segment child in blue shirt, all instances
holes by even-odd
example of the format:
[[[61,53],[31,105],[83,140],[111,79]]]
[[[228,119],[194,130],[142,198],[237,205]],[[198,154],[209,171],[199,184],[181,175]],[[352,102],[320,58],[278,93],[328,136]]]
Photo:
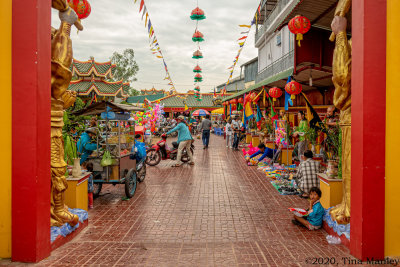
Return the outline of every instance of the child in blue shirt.
[[[296,225],[303,226],[310,230],[315,230],[321,228],[322,226],[323,217],[325,213],[325,209],[322,206],[319,200],[320,200],[322,194],[320,189],[316,187],[312,187],[310,190],[309,196],[310,200],[310,206],[308,212],[306,216],[301,217],[294,215],[294,220],[292,220],[292,223]]]

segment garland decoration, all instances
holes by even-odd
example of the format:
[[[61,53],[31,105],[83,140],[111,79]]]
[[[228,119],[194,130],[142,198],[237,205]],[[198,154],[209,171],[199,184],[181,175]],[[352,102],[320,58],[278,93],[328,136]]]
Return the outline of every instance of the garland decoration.
[[[197,84],[203,81],[203,78],[201,74],[199,74],[203,71],[199,65],[199,59],[203,58],[203,56],[200,50],[200,42],[204,42],[204,36],[198,29],[198,21],[203,20],[206,18],[204,11],[199,8],[198,5],[198,0],[197,1],[197,7],[193,10],[192,10],[190,18],[196,21],[196,26],[195,31],[192,37],[192,41],[197,43],[197,47],[198,49],[193,53],[193,57],[192,58],[197,60],[197,66],[192,70],[196,74],[194,78],[195,87],[194,91],[194,95],[198,102],[202,100],[200,92],[200,88]]]

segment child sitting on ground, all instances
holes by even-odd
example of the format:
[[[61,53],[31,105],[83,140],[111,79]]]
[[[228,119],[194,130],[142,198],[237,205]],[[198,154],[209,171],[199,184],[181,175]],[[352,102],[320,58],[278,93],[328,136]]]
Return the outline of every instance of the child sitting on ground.
[[[309,196],[310,200],[310,206],[306,216],[301,217],[294,215],[294,220],[292,220],[292,223],[296,225],[303,226],[310,230],[315,230],[321,228],[324,214],[325,214],[325,210],[322,206],[319,200],[320,200],[322,194],[320,189],[316,187],[312,187],[310,190]]]

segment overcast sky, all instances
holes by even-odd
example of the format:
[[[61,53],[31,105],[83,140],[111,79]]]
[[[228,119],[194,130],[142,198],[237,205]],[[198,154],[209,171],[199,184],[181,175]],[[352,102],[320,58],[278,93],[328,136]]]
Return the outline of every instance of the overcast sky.
[[[133,87],[137,89],[149,89],[153,87],[160,89],[169,89],[168,82],[164,80],[165,73],[162,61],[152,54],[149,48],[149,40],[147,31],[139,13],[140,0],[135,5],[133,0],[89,0],[92,8],[91,16],[81,22],[86,29],[78,34],[75,29],[71,33],[75,58],[79,60],[88,60],[90,56],[94,56],[96,61],[107,61],[114,51],[122,52],[125,48],[132,48],[135,52],[135,57],[140,69],[137,76],[138,81],[133,83]],[[259,4],[259,0],[199,0],[199,7],[205,11],[206,19],[199,22],[199,29],[204,35],[205,42],[200,43],[204,58],[198,63],[203,70],[203,80],[201,84],[201,92],[211,92],[214,87],[227,81],[229,74],[228,68],[233,62],[239,48],[236,41],[243,35],[239,34],[247,29],[238,27],[239,24],[249,24]],[[196,64],[196,60],[192,59],[192,54],[196,49],[196,45],[191,39],[197,22],[190,19],[190,13],[196,6],[196,0],[145,0],[148,12],[172,79],[178,91],[183,92],[193,89],[193,80],[194,74],[192,70]],[[254,46],[254,26],[242,52],[233,77],[240,75],[240,65],[257,56],[257,50]],[[59,23],[58,14],[53,10],[52,26],[58,27]]]

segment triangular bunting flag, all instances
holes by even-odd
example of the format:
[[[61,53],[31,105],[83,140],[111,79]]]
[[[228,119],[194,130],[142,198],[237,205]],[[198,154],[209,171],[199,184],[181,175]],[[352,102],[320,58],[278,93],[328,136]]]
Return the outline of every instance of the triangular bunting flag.
[[[239,27],[244,27],[251,28],[251,25],[239,25]]]
[[[238,39],[239,40],[243,40],[247,38],[247,36],[244,36]]]
[[[144,5],[144,0],[141,0],[140,9],[139,11],[140,13]]]

